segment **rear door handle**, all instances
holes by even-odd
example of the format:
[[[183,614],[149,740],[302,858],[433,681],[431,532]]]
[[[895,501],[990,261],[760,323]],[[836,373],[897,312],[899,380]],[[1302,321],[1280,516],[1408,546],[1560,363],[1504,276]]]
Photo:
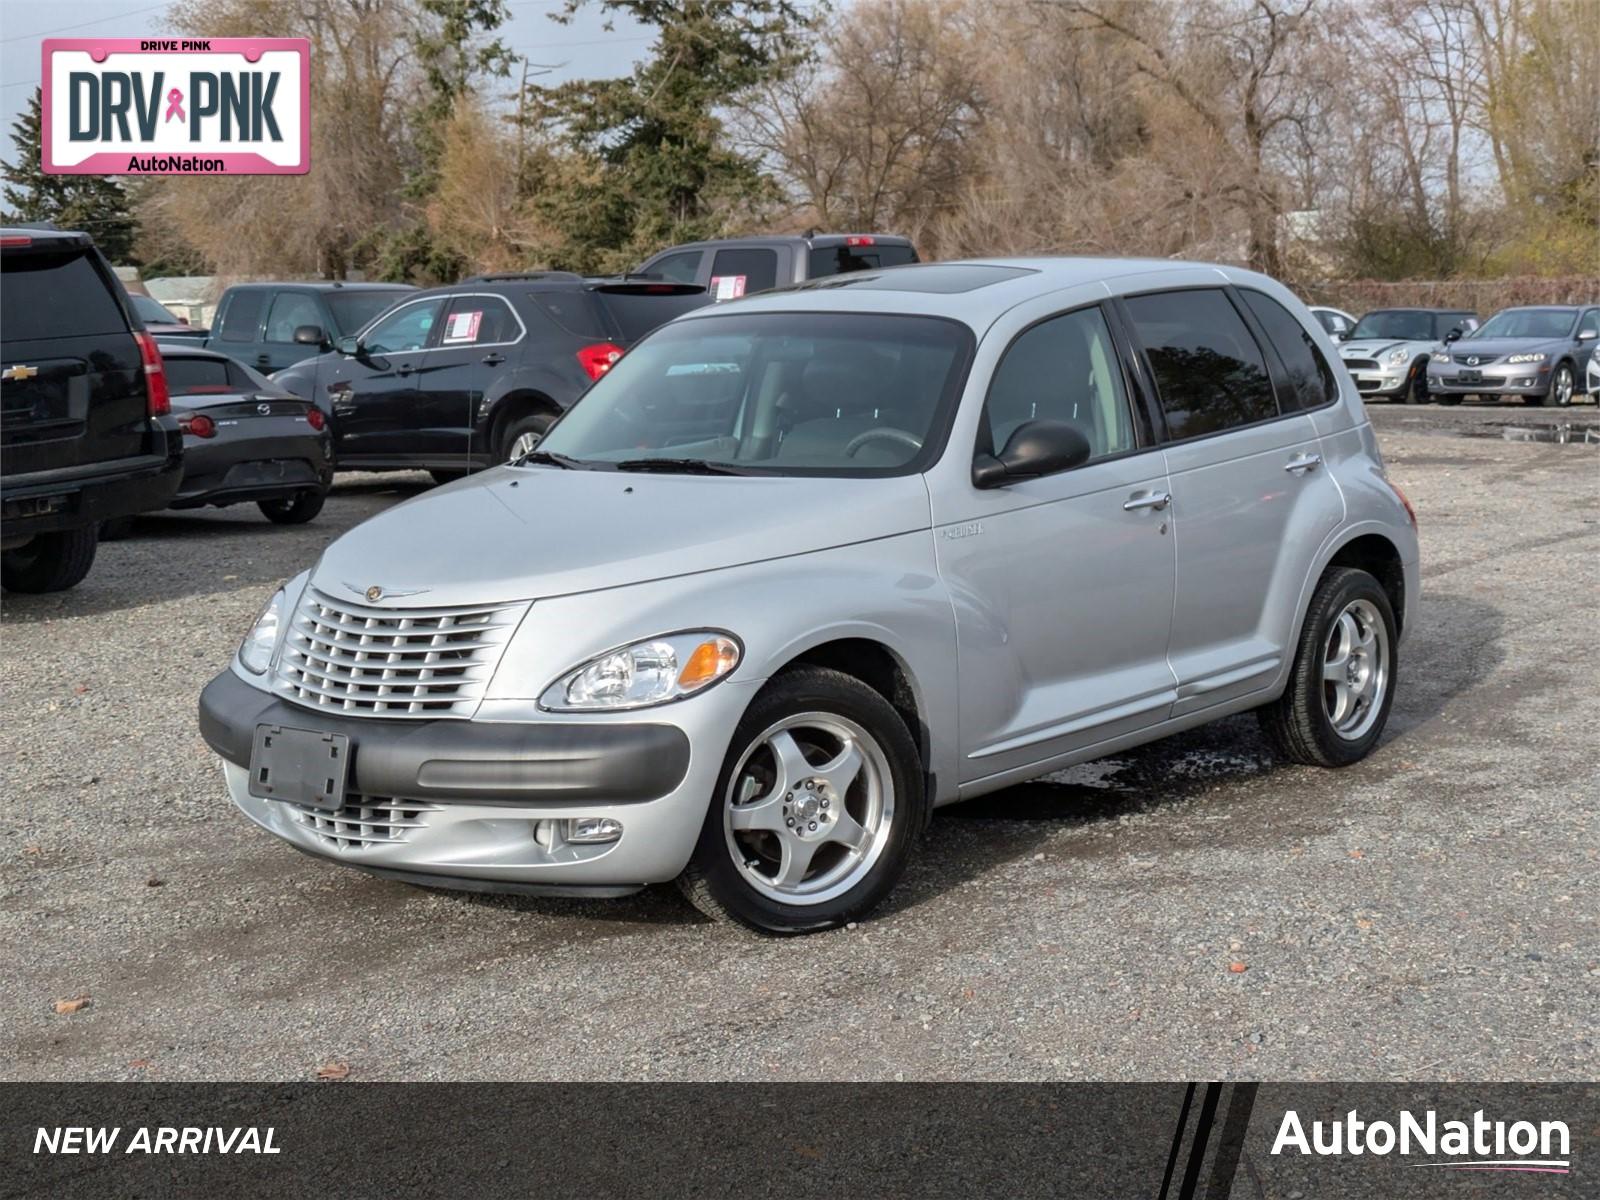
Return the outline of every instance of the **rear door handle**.
[[[1286,471],[1297,474],[1311,471],[1321,465],[1323,460],[1320,454],[1297,454],[1284,466]]]
[[[1146,491],[1133,494],[1123,505],[1124,511],[1133,511],[1147,509],[1159,511],[1164,509],[1169,505],[1171,498],[1169,493]]]
[[[495,352],[491,352],[484,356],[481,360],[484,364],[491,365],[498,365],[506,361],[504,356]]]

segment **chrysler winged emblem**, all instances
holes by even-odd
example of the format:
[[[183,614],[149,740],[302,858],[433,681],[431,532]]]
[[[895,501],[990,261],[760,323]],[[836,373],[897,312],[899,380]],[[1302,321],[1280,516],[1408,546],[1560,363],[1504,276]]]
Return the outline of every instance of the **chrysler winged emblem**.
[[[379,585],[372,585],[364,588],[359,585],[346,581],[342,581],[345,588],[359,596],[363,596],[368,601],[374,603],[386,597],[393,598],[405,597],[420,594],[430,589],[403,590],[399,591],[387,589]]]
[[[32,366],[19,364],[0,371],[0,378],[9,381],[23,381],[35,377],[39,374],[39,369]]]

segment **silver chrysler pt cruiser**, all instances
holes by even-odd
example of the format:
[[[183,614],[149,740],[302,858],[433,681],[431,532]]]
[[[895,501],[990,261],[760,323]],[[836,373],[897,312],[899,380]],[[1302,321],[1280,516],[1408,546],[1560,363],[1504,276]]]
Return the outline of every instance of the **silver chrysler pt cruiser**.
[[[1360,399],[1316,319],[1276,281],[1240,269],[1159,261],[1045,259],[935,264],[840,276],[693,312],[638,342],[523,458],[408,501],[353,529],[271,598],[231,664],[202,693],[199,720],[237,806],[257,824],[311,854],[416,884],[607,897],[674,879],[700,909],[771,932],[817,931],[864,915],[893,888],[932,809],[1251,708],[1287,759],[1334,768],[1362,759],[1380,738],[1395,692],[1402,632],[1417,616],[1418,550],[1414,513],[1386,473]]]

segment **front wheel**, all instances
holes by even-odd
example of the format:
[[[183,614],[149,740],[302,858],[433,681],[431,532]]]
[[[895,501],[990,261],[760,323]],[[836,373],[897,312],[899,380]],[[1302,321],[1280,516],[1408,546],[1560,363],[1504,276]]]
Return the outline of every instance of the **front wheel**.
[[[1333,767],[1349,765],[1367,756],[1382,734],[1392,702],[1398,670],[1396,626],[1389,598],[1377,580],[1366,571],[1338,566],[1326,572],[1315,591],[1308,610],[1287,687],[1280,698],[1257,711],[1264,731],[1281,754],[1297,763]]]
[[[258,501],[258,509],[273,523],[287,525],[307,523],[319,514],[326,499],[326,491],[301,491],[290,498]]]
[[[1574,376],[1571,367],[1563,363],[1556,368],[1548,395],[1549,400],[1557,407],[1567,407],[1571,404],[1575,388]]]
[[[1428,403],[1430,398],[1429,394],[1427,376],[1427,365],[1425,361],[1414,364],[1412,374],[1403,398],[1409,403],[1420,404]]]
[[[693,856],[677,883],[692,903],[709,916],[732,919],[765,933],[794,934],[823,930],[862,917],[883,900],[903,872],[929,804],[918,753],[904,721],[886,699],[856,678],[830,669],[803,666],[774,679],[752,703],[736,729]]]

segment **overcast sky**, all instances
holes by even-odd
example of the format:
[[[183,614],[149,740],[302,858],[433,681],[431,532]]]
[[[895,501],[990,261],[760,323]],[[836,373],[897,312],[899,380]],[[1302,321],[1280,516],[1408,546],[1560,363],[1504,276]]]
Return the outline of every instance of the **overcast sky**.
[[[57,0],[53,3],[36,3],[31,0],[0,0],[0,145],[0,156],[11,159],[10,127],[39,82],[41,71],[41,40],[46,36],[81,37],[156,37],[173,33],[163,20],[167,4],[141,0]],[[548,15],[560,9],[562,0],[509,0],[511,19],[498,34],[518,55],[525,55],[534,63],[561,64],[542,78],[547,83],[573,78],[602,77],[623,73],[645,53],[653,36],[645,28],[619,17],[611,34],[604,30],[605,19],[596,6],[581,10],[570,26],[557,25]],[[497,91],[508,91],[511,85],[497,83]]]

